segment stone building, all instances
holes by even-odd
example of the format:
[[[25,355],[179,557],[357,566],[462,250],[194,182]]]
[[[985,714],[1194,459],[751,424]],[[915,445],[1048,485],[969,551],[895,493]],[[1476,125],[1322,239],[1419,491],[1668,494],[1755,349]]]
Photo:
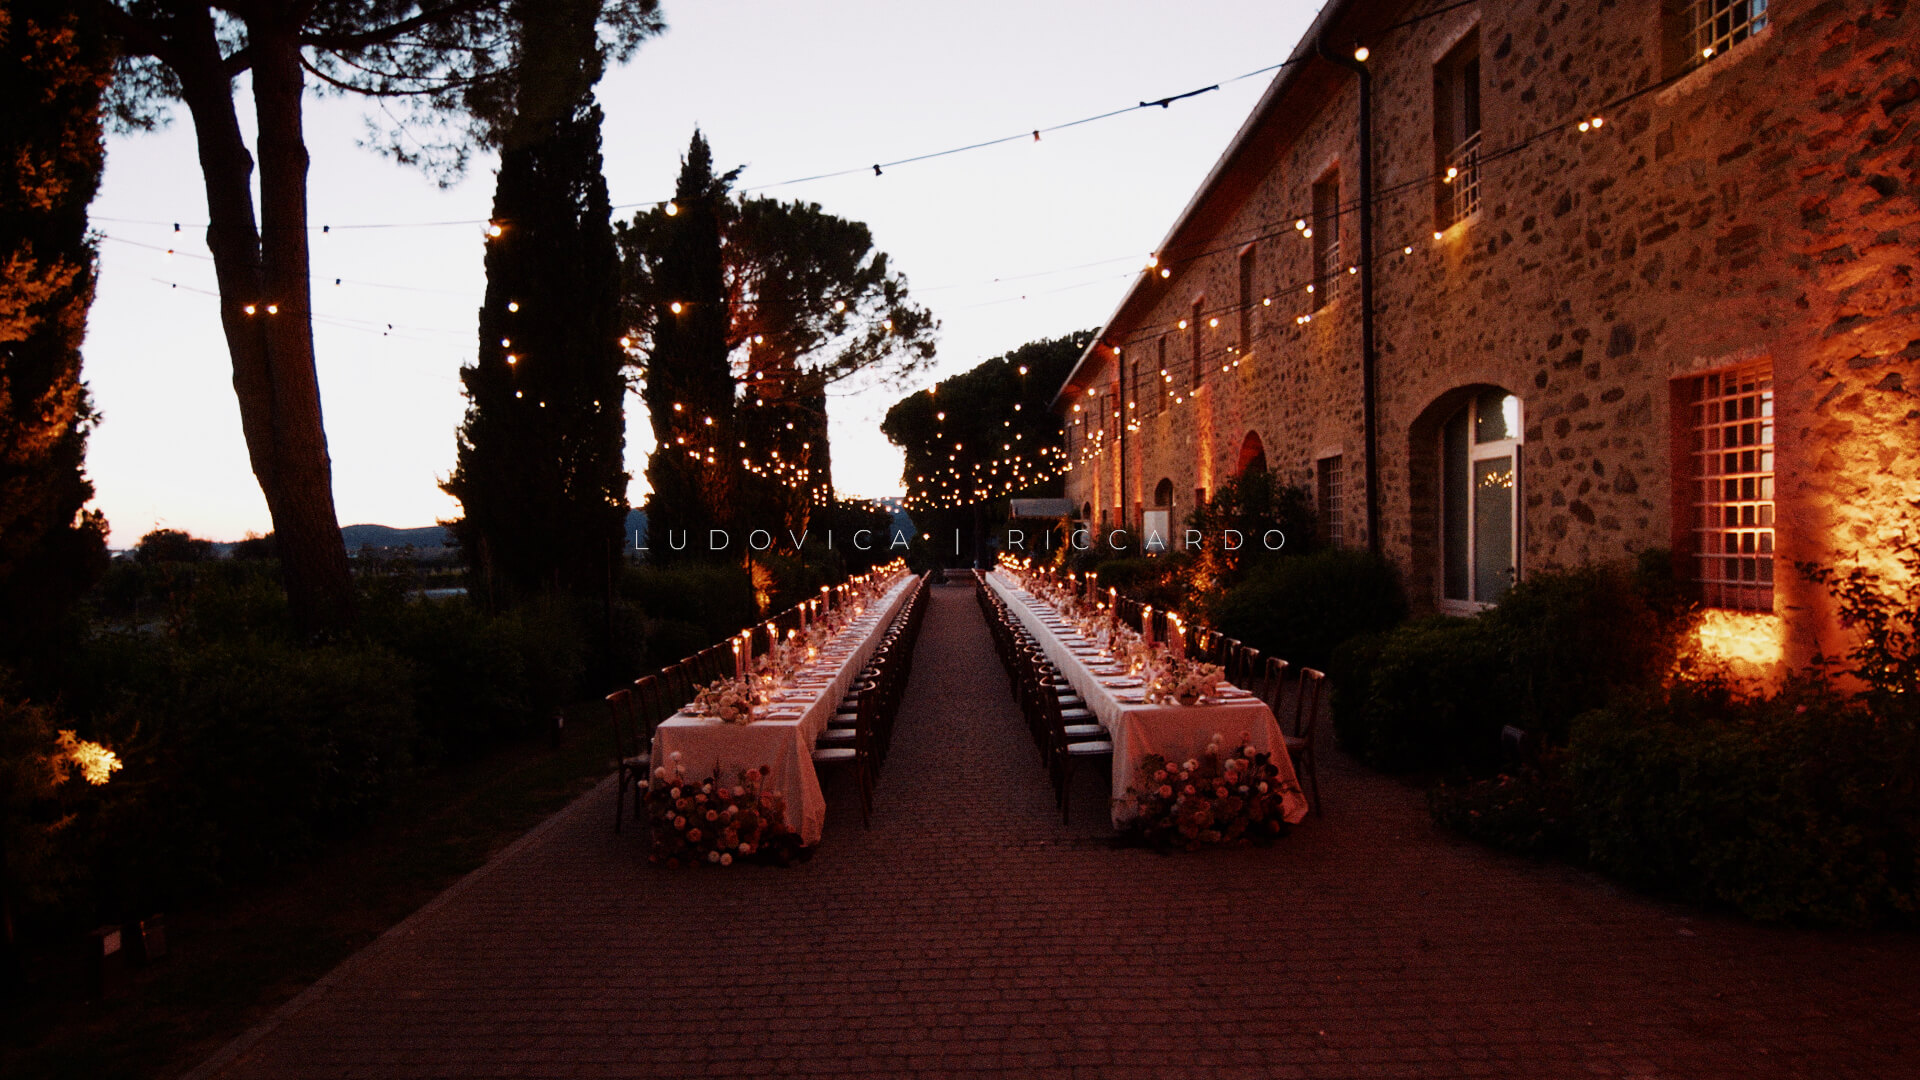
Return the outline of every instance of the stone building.
[[[1068,424],[1068,496],[1090,521],[1111,526],[1178,525],[1195,503],[1235,473],[1263,468],[1314,491],[1329,541],[1377,547],[1401,567],[1416,606],[1470,612],[1530,572],[1665,548],[1699,595],[1720,648],[1768,666],[1842,644],[1824,593],[1794,569],[1798,562],[1883,565],[1902,526],[1920,527],[1920,303],[1912,278],[1920,255],[1920,5],[1894,0],[1331,0],[1064,384],[1055,406]]]

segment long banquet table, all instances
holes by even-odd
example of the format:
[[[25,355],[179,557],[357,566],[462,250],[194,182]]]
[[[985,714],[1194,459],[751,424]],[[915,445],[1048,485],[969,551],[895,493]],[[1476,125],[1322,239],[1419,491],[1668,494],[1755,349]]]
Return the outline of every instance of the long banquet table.
[[[1305,817],[1309,806],[1300,789],[1277,722],[1268,705],[1251,695],[1191,706],[1124,702],[1091,669],[1088,660],[1070,646],[1079,645],[1084,653],[1090,645],[1046,604],[998,569],[986,579],[1086,704],[1114,743],[1112,782],[1112,821],[1117,828],[1136,815],[1136,807],[1126,791],[1135,783],[1141,761],[1155,753],[1173,762],[1199,756],[1215,734],[1223,735],[1231,746],[1244,734],[1257,751],[1268,752],[1290,791],[1282,798],[1286,820],[1295,824]]]
[[[886,593],[829,642],[819,659],[797,677],[795,683],[764,711],[766,718],[747,724],[730,724],[710,716],[688,714],[684,709],[660,723],[653,737],[652,760],[656,767],[683,766],[689,779],[706,778],[717,768],[730,784],[738,771],[766,765],[773,769],[766,788],[785,797],[787,822],[809,846],[818,842],[824,828],[825,801],[812,760],[813,747],[907,598],[918,579],[905,573]]]

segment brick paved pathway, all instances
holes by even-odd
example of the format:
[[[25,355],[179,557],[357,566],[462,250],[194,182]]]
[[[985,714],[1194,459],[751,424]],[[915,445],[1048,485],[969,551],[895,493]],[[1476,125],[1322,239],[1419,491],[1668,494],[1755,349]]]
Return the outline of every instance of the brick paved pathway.
[[[648,866],[637,835],[611,833],[608,786],[588,795],[354,959],[200,1070],[219,1077],[957,1075],[993,1071],[1020,1077],[1920,1077],[1920,938],[1798,932],[1757,926],[1644,900],[1570,869],[1527,863],[1452,840],[1428,826],[1419,794],[1329,757],[1330,818],[1312,819],[1274,849],[1165,856],[1107,847],[1099,780],[1083,776],[1073,829],[1063,829],[970,593],[936,588],[872,828],[864,831],[846,785],[829,785],[830,819],[820,854],[802,868],[665,871]]]

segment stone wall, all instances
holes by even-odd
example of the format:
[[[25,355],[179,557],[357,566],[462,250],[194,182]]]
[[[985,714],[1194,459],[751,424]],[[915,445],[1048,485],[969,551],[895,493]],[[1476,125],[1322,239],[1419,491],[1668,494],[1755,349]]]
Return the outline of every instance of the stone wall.
[[[1920,523],[1920,302],[1912,281],[1920,246],[1920,81],[1915,75],[1920,6],[1897,0],[1773,0],[1771,27],[1674,80],[1677,52],[1662,30],[1662,0],[1488,0],[1373,37],[1366,36],[1374,89],[1375,289],[1381,547],[1406,569],[1416,603],[1435,597],[1437,424],[1470,386],[1501,386],[1524,401],[1521,574],[1675,545],[1672,380],[1766,358],[1775,375],[1778,545],[1776,610],[1786,617],[1788,660],[1837,643],[1820,594],[1802,584],[1790,564],[1879,558],[1902,521]],[[1316,458],[1340,452],[1347,467],[1348,538],[1361,539],[1361,385],[1357,279],[1344,280],[1325,307],[1307,293],[1314,244],[1294,225],[1311,217],[1313,183],[1338,168],[1348,263],[1358,259],[1355,79],[1322,60],[1264,121],[1280,133],[1257,178],[1205,204],[1166,255],[1167,277],[1149,278],[1103,339],[1152,367],[1164,332],[1178,401],[1144,409],[1127,447],[1125,507],[1130,521],[1163,476],[1173,481],[1176,520],[1233,472],[1248,433],[1257,433],[1270,468],[1286,481],[1310,484]],[[1479,213],[1436,234],[1435,63],[1471,32],[1479,35],[1483,159]],[[1112,507],[1120,457],[1112,448],[1069,474],[1071,498]],[[1238,255],[1254,243],[1255,342],[1239,351]],[[1187,333],[1177,329],[1197,296],[1217,328],[1202,325],[1206,379],[1192,391]],[[1357,4],[1353,17],[1378,27],[1406,18],[1410,6]],[[1604,125],[1581,133],[1575,123],[1595,115]]]

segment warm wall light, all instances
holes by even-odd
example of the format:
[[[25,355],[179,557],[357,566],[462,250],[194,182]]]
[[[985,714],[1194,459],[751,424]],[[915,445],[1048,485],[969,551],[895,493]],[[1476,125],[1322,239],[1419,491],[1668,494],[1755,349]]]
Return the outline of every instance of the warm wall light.
[[[1723,672],[1738,679],[1771,679],[1784,657],[1784,623],[1777,614],[1709,609],[1702,613],[1693,631],[1690,652],[1697,665]]]

